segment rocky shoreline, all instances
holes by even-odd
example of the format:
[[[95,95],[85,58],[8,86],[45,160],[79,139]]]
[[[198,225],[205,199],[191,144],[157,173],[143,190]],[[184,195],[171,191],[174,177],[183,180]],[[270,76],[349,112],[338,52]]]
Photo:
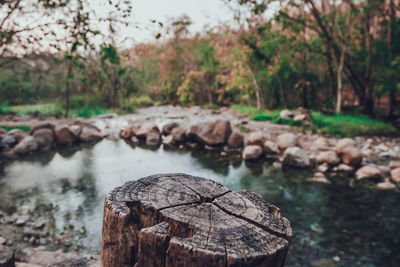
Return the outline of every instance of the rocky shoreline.
[[[250,121],[248,117],[237,114],[231,110],[222,108],[218,114],[207,114],[207,110],[198,110],[192,114],[185,114],[184,109],[166,106],[163,114],[171,110],[183,116],[170,116],[166,119],[155,114],[157,110],[150,117],[146,112],[152,108],[144,109],[144,114],[139,114],[133,118],[125,116],[104,116],[93,120],[46,121],[35,124],[28,133],[21,130],[15,129],[8,132],[0,128],[0,162],[15,160],[28,154],[50,150],[57,146],[68,146],[79,143],[95,143],[105,138],[114,139],[120,138],[133,143],[140,143],[150,147],[163,145],[169,148],[181,149],[187,147],[194,149],[202,147],[208,150],[219,151],[222,157],[232,153],[240,154],[244,161],[261,161],[265,159],[273,159],[281,162],[283,167],[307,168],[315,171],[315,180],[321,182],[330,182],[326,177],[344,173],[356,181],[365,180],[372,181],[381,189],[394,189],[400,185],[400,143],[399,139],[381,137],[329,138],[315,134],[295,132],[288,127],[269,124],[267,129],[263,128],[264,122],[258,122]],[[306,120],[310,114],[303,108],[293,114],[297,120]],[[125,118],[123,123],[113,127],[103,121],[111,121],[120,118]],[[291,111],[283,111],[280,116],[290,116]],[[189,115],[189,123],[180,118]],[[187,109],[192,110],[198,107]]]
[[[169,107],[154,107],[139,110],[137,114],[120,116],[110,115],[97,118],[29,122],[31,129],[28,133],[21,130],[4,131],[0,129],[0,165],[26,156],[80,144],[94,144],[106,138],[114,140],[122,139],[129,143],[142,145],[150,149],[162,146],[166,149],[187,150],[203,150],[212,151],[222,158],[227,157],[246,162],[255,162],[272,161],[283,168],[300,168],[314,171],[314,176],[311,180],[316,182],[329,183],[334,179],[342,179],[350,186],[354,186],[365,181],[380,189],[398,190],[400,186],[400,138],[374,137],[330,138],[316,134],[297,132],[287,126],[277,125],[267,122],[256,122],[229,109],[221,108],[218,114],[195,107],[191,108]],[[71,261],[78,266],[95,266],[99,264],[98,258],[75,253],[81,248],[71,243],[71,235],[64,233],[51,234],[41,222],[31,222],[27,219],[10,216],[0,212],[0,240],[1,252],[11,248],[18,266],[48,266],[48,261],[53,258],[60,259],[56,262],[52,260],[50,266],[70,266]],[[305,114],[300,119],[308,119]]]

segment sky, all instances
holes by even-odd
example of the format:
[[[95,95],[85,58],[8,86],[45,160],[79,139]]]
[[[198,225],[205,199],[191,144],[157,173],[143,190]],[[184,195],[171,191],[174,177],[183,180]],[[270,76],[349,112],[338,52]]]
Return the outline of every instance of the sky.
[[[169,18],[178,17],[184,14],[188,15],[193,22],[193,24],[190,29],[194,32],[199,31],[206,25],[208,24],[212,26],[218,25],[219,22],[225,22],[231,20],[233,16],[232,12],[219,0],[132,0],[133,10],[133,17],[139,28],[137,29],[133,26],[126,30],[123,34],[130,38],[134,38],[136,42],[150,41],[153,40],[158,28],[153,25],[150,21],[155,20],[162,22],[166,22]]]

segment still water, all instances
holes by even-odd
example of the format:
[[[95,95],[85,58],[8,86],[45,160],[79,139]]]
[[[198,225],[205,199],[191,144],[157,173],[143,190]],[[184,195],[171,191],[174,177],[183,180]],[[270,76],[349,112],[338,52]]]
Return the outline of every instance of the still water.
[[[234,157],[221,158],[217,152],[168,150],[161,148],[153,150],[131,146],[123,141],[105,140],[94,146],[70,148],[46,153],[41,155],[11,163],[0,169],[0,210],[17,214],[29,214],[34,220],[43,220],[53,227],[56,232],[69,232],[79,233],[72,241],[83,246],[92,253],[99,253],[100,248],[103,205],[104,197],[109,191],[125,182],[156,173],[181,172],[212,179],[221,183],[232,190],[249,189],[259,193],[269,202],[281,208],[284,216],[292,222],[294,237],[285,266],[400,266],[400,193],[396,191],[379,191],[363,185],[352,188],[347,185],[345,178],[335,179],[333,184],[324,184],[308,181],[313,173],[296,170],[284,170],[280,167],[267,162],[247,165]],[[334,256],[340,256],[340,261],[334,265],[330,259]]]

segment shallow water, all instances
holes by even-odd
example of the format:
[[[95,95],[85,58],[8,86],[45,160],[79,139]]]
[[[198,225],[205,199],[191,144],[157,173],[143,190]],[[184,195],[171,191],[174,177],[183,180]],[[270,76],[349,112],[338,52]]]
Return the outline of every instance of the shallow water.
[[[206,152],[196,152],[159,149],[153,150],[130,146],[123,141],[113,141],[105,140],[92,147],[76,147],[48,153],[11,163],[0,169],[0,209],[9,213],[24,214],[29,213],[34,219],[47,221],[53,226],[53,231],[79,233],[72,242],[85,246],[89,251],[98,253],[100,248],[103,203],[106,193],[125,182],[156,173],[181,172],[204,177],[220,182],[232,190],[249,189],[260,193],[267,201],[276,205],[282,209],[283,215],[291,221],[294,232],[294,238],[290,248],[286,266],[334,266],[331,257],[340,256],[340,262],[335,266],[398,266],[400,262],[399,250],[400,246],[400,193],[393,191],[379,191],[366,186],[351,188],[344,183],[324,184],[306,181],[313,175],[309,171],[285,170],[268,162],[246,165],[236,158],[221,158],[218,153]]]

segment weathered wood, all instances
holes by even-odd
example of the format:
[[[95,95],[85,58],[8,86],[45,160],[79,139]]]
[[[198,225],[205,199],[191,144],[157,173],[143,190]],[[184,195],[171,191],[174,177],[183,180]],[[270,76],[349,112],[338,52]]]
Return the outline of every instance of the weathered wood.
[[[0,267],[14,267],[15,265],[14,253],[13,252],[10,248],[6,247],[7,246],[0,245]]]
[[[105,199],[101,259],[101,266],[222,266],[283,266],[292,235],[292,231],[289,221],[282,216],[278,208],[264,201],[260,195],[247,190],[232,192],[217,182],[184,174],[161,174],[143,178],[137,181],[128,182],[110,192]]]

